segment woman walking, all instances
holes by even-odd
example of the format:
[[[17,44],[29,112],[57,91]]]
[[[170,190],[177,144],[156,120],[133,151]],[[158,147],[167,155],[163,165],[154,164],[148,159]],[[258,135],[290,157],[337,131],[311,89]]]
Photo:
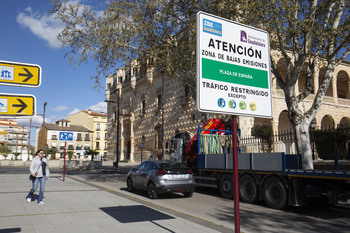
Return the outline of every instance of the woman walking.
[[[48,178],[50,174],[48,166],[46,157],[44,157],[44,151],[41,149],[36,152],[36,154],[33,159],[30,166],[30,171],[31,175],[35,178],[32,181],[32,188],[29,192],[26,198],[27,202],[31,202],[33,193],[37,190],[38,186],[38,183],[40,183],[40,190],[38,200],[38,204],[42,205],[44,204],[43,199],[45,182]]]

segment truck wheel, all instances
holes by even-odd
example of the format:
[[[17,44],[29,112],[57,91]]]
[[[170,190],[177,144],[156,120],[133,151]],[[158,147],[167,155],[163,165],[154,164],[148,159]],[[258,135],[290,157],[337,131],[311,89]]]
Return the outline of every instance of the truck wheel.
[[[223,197],[227,198],[228,199],[232,199],[233,197],[233,179],[232,175],[226,174],[222,176],[220,180],[220,191]]]
[[[151,199],[156,199],[158,198],[158,194],[156,190],[155,185],[154,186],[153,182],[149,182],[148,187],[148,194]]]
[[[268,207],[275,209],[282,209],[287,203],[287,199],[288,199],[287,195],[287,191],[283,183],[279,178],[275,177],[270,177],[264,182],[263,187],[263,198]]]
[[[134,192],[135,190],[133,186],[133,184],[131,178],[128,178],[127,181],[127,190],[130,192]]]
[[[239,180],[239,195],[242,202],[249,203],[255,203],[258,199],[258,188],[256,183],[254,179],[251,175],[243,175]]]

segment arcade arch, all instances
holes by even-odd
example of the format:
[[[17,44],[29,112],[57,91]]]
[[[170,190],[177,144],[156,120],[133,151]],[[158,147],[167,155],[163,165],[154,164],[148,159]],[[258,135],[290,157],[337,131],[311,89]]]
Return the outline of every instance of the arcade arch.
[[[321,129],[325,130],[326,129],[330,129],[334,128],[335,124],[333,117],[329,115],[326,115],[322,118],[321,123]]]

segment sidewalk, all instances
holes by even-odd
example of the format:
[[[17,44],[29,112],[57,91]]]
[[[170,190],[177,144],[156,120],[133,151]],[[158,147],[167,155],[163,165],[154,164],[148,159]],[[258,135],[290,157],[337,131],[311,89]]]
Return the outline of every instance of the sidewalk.
[[[162,232],[192,232],[190,233],[220,232],[206,227],[193,221],[185,220],[186,216],[181,217],[151,208],[112,192],[110,189],[90,185],[86,182],[78,180],[68,175],[65,178],[65,182],[62,182],[62,174],[52,174],[46,185],[44,199],[45,205],[38,205],[36,200],[28,204],[25,198],[31,187],[31,183],[28,179],[28,174],[0,174],[0,232],[55,232],[59,233],[82,232],[86,233],[93,232],[131,232],[140,233],[149,232],[153,233]],[[35,194],[38,194],[38,189]]]

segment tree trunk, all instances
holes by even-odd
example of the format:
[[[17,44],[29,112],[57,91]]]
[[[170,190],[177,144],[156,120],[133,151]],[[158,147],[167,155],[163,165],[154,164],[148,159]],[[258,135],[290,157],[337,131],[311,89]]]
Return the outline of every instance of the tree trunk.
[[[312,170],[314,169],[313,164],[312,151],[310,141],[309,131],[309,127],[307,123],[303,122],[302,122],[295,124],[296,135],[300,135],[296,138],[297,148],[298,154],[302,154],[302,166],[304,170]]]

